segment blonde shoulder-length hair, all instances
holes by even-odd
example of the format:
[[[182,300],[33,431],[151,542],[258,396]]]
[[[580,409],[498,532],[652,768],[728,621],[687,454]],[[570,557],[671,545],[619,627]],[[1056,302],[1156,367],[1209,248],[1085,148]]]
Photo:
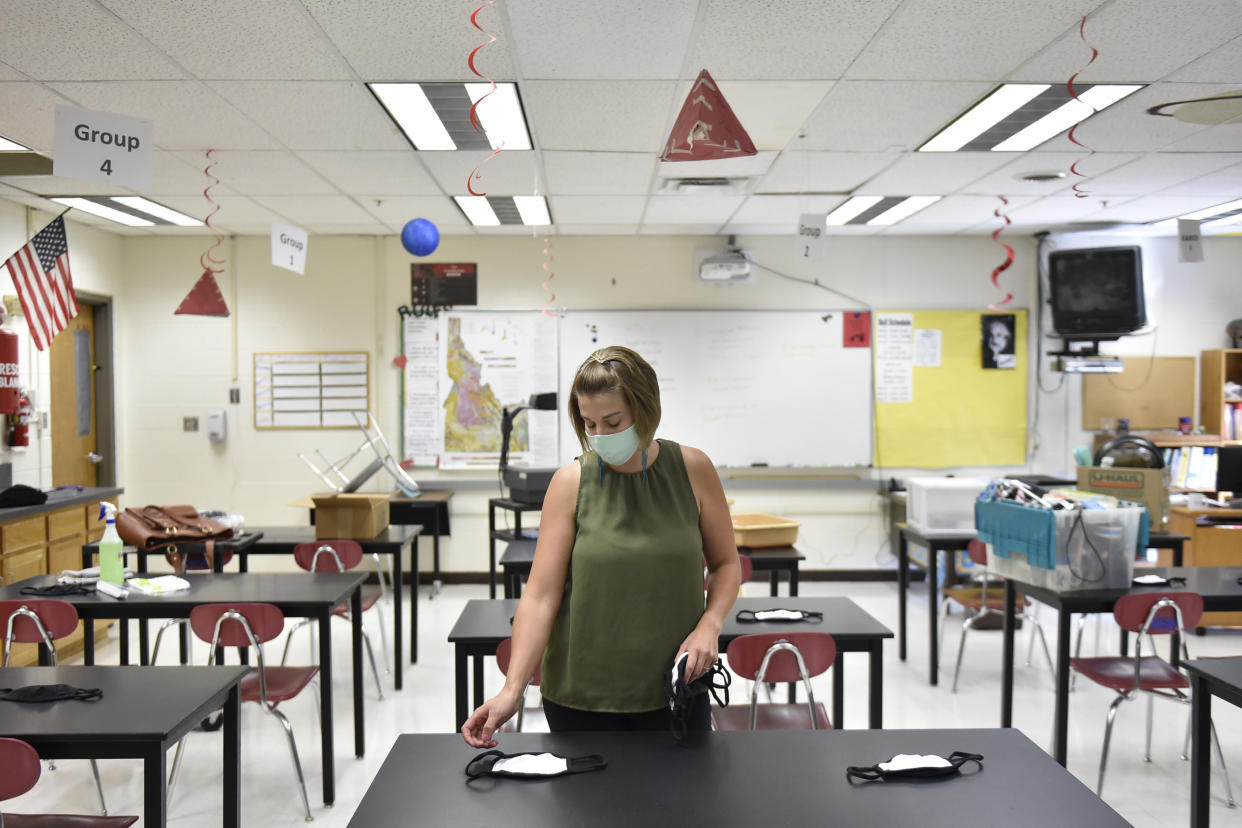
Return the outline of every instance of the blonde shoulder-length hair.
[[[662,416],[658,381],[654,370],[646,360],[633,350],[620,346],[609,346],[595,351],[580,365],[575,375],[569,396],[568,411],[575,432],[584,451],[591,451],[578,401],[580,397],[597,395],[614,391],[620,392],[632,411],[640,444],[646,446],[653,438]]]

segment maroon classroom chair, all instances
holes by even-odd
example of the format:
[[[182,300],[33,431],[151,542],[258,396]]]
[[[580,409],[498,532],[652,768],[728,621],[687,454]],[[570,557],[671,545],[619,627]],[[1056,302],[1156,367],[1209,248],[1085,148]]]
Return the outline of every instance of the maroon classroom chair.
[[[40,778],[41,770],[40,759],[36,750],[26,742],[17,739],[0,737],[0,802],[22,795],[31,790]],[[55,814],[23,814],[5,813],[0,815],[0,824],[8,828],[126,828],[138,822],[138,816],[106,816]]]
[[[765,730],[828,729],[832,727],[823,704],[815,701],[810,682],[811,677],[822,674],[832,667],[837,653],[834,639],[830,634],[821,632],[790,632],[743,635],[732,640],[726,649],[729,668],[738,675],[753,682],[749,706],[733,705],[712,710],[712,721],[715,730]],[[803,681],[808,697],[807,703],[758,703],[758,687],[765,682],[786,683]]]

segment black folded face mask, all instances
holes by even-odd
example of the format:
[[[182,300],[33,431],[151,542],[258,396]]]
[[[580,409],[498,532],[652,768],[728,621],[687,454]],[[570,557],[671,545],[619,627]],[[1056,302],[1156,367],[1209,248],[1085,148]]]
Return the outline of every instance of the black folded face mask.
[[[664,689],[671,716],[670,725],[674,738],[680,741],[685,737],[687,730],[686,717],[697,688],[697,692],[709,691],[719,707],[727,707],[732,676],[718,658],[709,671],[692,682],[685,682],[685,671],[689,653],[683,653],[675,662],[673,667],[664,682]]]
[[[947,758],[936,755],[920,755],[900,754],[884,762],[871,766],[851,766],[846,769],[847,776],[850,780],[857,779],[868,782],[875,781],[895,781],[913,779],[929,779],[946,777],[959,774],[961,768],[966,762],[973,761],[982,764],[983,755],[954,750]]]
[[[86,595],[96,593],[96,585],[89,584],[57,583],[51,585],[39,587],[28,586],[21,589],[21,594],[27,595],[46,596]]]
[[[26,703],[41,703],[67,700],[90,701],[96,701],[102,698],[102,690],[98,688],[80,688],[64,684],[51,684],[47,685],[32,685],[15,688],[0,688],[0,701],[6,701]]]
[[[465,771],[468,781],[488,776],[528,779],[546,778],[601,770],[607,766],[607,762],[601,755],[595,754],[576,757],[565,757],[550,752],[538,753],[533,752],[509,754],[493,749],[477,755],[468,762]]]
[[[776,622],[793,623],[799,622],[820,623],[823,619],[823,612],[791,609],[775,608],[757,611],[745,609],[737,611],[735,618],[740,623]]]

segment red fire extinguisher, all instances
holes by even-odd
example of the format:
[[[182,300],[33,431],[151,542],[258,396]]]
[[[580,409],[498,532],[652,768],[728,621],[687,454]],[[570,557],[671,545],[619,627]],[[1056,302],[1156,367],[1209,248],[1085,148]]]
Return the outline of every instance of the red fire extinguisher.
[[[18,349],[19,335],[6,327],[0,327],[0,414],[17,414],[19,409],[19,390],[20,380],[18,368]],[[0,311],[0,325],[4,316]]]
[[[31,402],[24,388],[19,394],[17,412],[8,416],[10,425],[9,438],[9,447],[29,447],[29,425],[32,412]]]

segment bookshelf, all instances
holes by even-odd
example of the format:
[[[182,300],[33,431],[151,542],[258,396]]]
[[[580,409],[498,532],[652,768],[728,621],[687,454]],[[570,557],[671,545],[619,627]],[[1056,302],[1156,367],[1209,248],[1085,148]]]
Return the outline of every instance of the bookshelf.
[[[1222,435],[1224,445],[1242,445],[1242,397],[1226,396],[1224,387],[1226,382],[1242,383],[1242,349],[1214,349],[1201,351],[1200,360],[1200,423],[1206,431]],[[1226,419],[1226,409],[1230,412],[1231,422]]]

